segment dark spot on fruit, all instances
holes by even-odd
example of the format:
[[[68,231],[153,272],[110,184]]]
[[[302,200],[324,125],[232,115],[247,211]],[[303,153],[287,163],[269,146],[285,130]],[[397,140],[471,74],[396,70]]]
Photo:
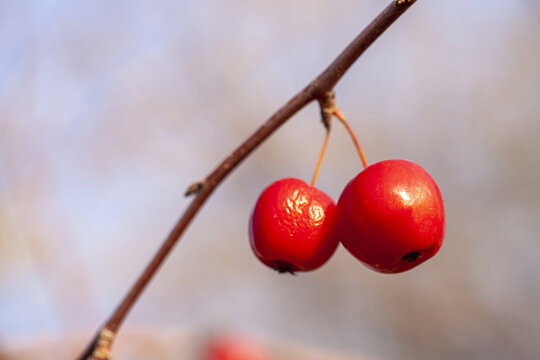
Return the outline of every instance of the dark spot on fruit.
[[[405,260],[409,262],[414,262],[421,256],[421,252],[419,251],[415,251],[405,254],[402,258]]]

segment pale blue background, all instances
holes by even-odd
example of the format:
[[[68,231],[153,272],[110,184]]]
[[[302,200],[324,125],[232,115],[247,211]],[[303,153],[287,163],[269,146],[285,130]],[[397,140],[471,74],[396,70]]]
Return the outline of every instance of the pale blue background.
[[[447,236],[440,254],[425,265],[402,275],[386,276],[370,272],[342,249],[319,271],[294,277],[279,276],[260,265],[249,251],[246,229],[250,211],[260,191],[270,182],[287,175],[310,179],[323,136],[316,106],[309,105],[241,166],[215,193],[128,319],[128,324],[199,329],[221,324],[252,333],[361,354],[391,359],[532,358],[540,352],[540,281],[539,277],[540,143],[540,8],[536,1],[420,1],[365,54],[336,88],[339,106],[350,119],[371,162],[389,158],[407,158],[424,166],[438,181],[447,205]],[[5,1],[0,1],[0,349],[19,339],[93,331],[114,307],[189,201],[182,197],[186,186],[204,175],[276,109],[314,77],[387,3],[373,0],[315,1]],[[362,168],[346,133],[335,127],[317,185],[336,199],[347,181]]]

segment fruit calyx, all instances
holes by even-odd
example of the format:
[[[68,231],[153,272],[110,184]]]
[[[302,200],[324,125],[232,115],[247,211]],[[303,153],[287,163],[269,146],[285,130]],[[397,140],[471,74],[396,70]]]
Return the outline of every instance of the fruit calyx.
[[[298,267],[297,267],[292,264],[285,261],[279,260],[275,260],[270,262],[270,263],[274,265],[272,266],[274,270],[281,274],[284,273],[288,273],[292,275],[296,275],[296,271],[299,271]]]
[[[409,262],[414,262],[420,258],[422,256],[420,251],[413,251],[406,254],[401,258]]]

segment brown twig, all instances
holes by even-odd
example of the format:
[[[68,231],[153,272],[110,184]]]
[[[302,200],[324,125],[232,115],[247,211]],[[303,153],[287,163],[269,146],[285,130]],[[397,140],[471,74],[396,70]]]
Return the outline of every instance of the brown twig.
[[[290,118],[309,103],[315,100],[321,101],[327,93],[332,91],[335,85],[361,54],[401,15],[417,0],[393,0],[338,56],[325,70],[296,95],[278,110],[242,144],[228,156],[206,177],[190,186],[186,194],[195,196],[191,203],[165,240],[146,268],[109,318],[78,359],[87,360],[91,355],[93,359],[100,359],[100,355],[96,352],[100,338],[113,336],[117,333],[126,316],[188,226],[211,194],[226,176],[233,170],[256,148],[260,145],[275,131]],[[112,337],[105,347],[110,350],[112,343]]]

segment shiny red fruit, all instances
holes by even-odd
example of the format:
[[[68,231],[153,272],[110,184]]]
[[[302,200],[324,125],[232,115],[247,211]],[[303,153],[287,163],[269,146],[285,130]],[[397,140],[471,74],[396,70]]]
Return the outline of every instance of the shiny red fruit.
[[[339,241],[333,230],[334,226],[336,205],[330,197],[320,190],[307,184],[302,180],[294,178],[286,178],[275,182],[263,191],[256,204],[251,217],[249,229],[251,247],[258,258],[266,265],[280,272],[292,272],[313,270],[321,266],[330,258],[337,248]]]
[[[369,166],[347,184],[338,202],[336,226],[342,243],[356,258],[374,270],[385,273],[396,273],[408,270],[431,258],[442,245],[445,229],[445,220],[443,200],[439,188],[431,176],[420,165],[404,160],[386,160]]]

